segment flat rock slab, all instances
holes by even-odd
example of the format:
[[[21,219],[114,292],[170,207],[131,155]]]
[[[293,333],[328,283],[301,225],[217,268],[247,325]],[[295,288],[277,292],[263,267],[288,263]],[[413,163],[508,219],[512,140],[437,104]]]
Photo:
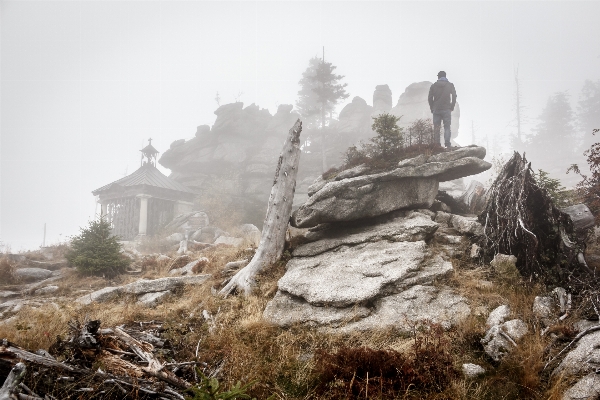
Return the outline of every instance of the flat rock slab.
[[[446,153],[443,153],[429,157],[422,155],[400,162],[397,169],[380,173],[369,174],[363,169],[356,169],[338,174],[345,179],[326,181],[319,179],[311,187],[309,200],[292,215],[292,225],[298,227],[311,227],[323,223],[355,220],[385,214],[395,210],[407,208],[429,208],[434,202],[440,182],[448,181],[475,174],[488,170],[492,165],[482,159],[485,155],[485,148],[473,146]],[[367,174],[356,176],[361,173]]]
[[[595,400],[600,398],[600,374],[592,373],[585,376],[581,379],[573,386],[566,391],[563,395],[562,400]]]
[[[448,329],[467,317],[471,312],[465,298],[454,293],[452,289],[445,287],[440,288],[431,286],[416,285],[403,292],[380,299],[375,306],[375,311],[369,316],[356,322],[352,322],[343,327],[342,331],[366,330],[393,327],[402,331],[409,332],[417,325],[429,322],[442,325],[445,329]]]
[[[361,331],[393,327],[405,332],[411,332],[415,325],[428,322],[439,323],[445,328],[449,328],[467,317],[470,313],[470,309],[465,299],[446,287],[439,288],[431,286],[415,285],[405,291],[378,299],[370,307],[357,305],[341,308],[328,306],[322,307],[314,306],[303,300],[280,291],[267,306],[263,315],[266,320],[279,326],[289,326],[297,324],[303,324],[328,327],[339,332]]]
[[[15,269],[14,274],[19,280],[26,282],[31,282],[43,280],[49,278],[54,273],[51,271],[46,269],[38,268],[32,267],[34,268],[23,268]]]
[[[278,284],[278,288],[294,296],[300,297],[314,305],[332,305],[338,307],[345,307],[364,302],[376,297],[381,296],[381,292],[387,287],[416,274],[425,255],[426,246],[423,241],[411,242],[394,242],[380,241],[372,243],[364,243],[353,247],[341,246],[332,251],[309,257],[300,257],[291,259],[287,265],[287,271]]]
[[[293,257],[299,257],[314,256],[333,249],[343,245],[355,245],[367,242],[374,242],[384,240],[399,242],[404,241],[420,241],[429,239],[435,232],[438,228],[439,224],[431,220],[430,216],[415,212],[406,218],[398,217],[390,221],[375,225],[324,230],[325,231],[310,232],[307,236],[312,242],[298,247],[293,252]]]
[[[434,178],[397,178],[377,176],[382,174],[377,174],[329,182],[323,188],[307,200],[292,216],[292,225],[298,227],[310,227],[329,222],[350,221],[382,215],[398,209],[409,208],[428,208],[432,205],[438,190],[438,181]]]
[[[0,291],[0,299],[15,297],[19,296],[19,294],[18,292],[10,291]]]
[[[151,280],[142,279],[126,285],[115,287],[107,287],[85,295],[76,299],[77,302],[84,305],[90,304],[93,302],[104,302],[109,301],[122,294],[133,294],[138,295],[148,293],[168,291],[186,285],[195,285],[204,283],[211,275],[207,274],[200,275],[168,277]]]
[[[157,292],[148,293],[144,294],[138,297],[138,302],[148,307],[155,307],[158,305],[171,295],[173,293],[169,290]]]
[[[553,374],[563,374],[566,376],[573,376],[586,373],[594,372],[600,359],[600,331],[596,331],[582,337],[577,343],[576,347],[568,353],[559,365],[554,371]]]

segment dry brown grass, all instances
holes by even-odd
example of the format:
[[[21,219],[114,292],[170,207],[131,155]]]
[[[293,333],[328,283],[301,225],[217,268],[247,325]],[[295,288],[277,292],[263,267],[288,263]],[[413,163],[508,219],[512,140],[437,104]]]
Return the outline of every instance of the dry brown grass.
[[[194,253],[192,259],[206,257],[210,261],[202,266],[202,273],[212,274],[210,281],[200,287],[189,287],[167,302],[152,309],[141,306],[132,299],[119,299],[115,302],[78,307],[70,300],[82,294],[81,290],[91,290],[110,285],[123,284],[141,278],[137,276],[123,276],[110,282],[101,278],[83,277],[71,271],[60,284],[62,300],[57,300],[58,308],[49,305],[38,309],[24,308],[10,323],[0,324],[0,336],[29,349],[48,348],[58,335],[65,336],[67,332],[67,321],[71,319],[101,319],[103,328],[138,321],[162,320],[167,328],[166,334],[176,348],[176,357],[181,360],[195,359],[198,347],[198,359],[208,364],[206,373],[221,367],[218,377],[225,389],[236,383],[259,382],[251,388],[250,394],[260,399],[275,394],[277,399],[314,399],[327,397],[327,393],[317,396],[315,391],[319,382],[315,355],[320,351],[335,353],[340,349],[365,347],[376,350],[393,350],[403,353],[410,352],[415,340],[404,333],[389,329],[358,333],[336,334],[317,329],[297,326],[285,329],[269,325],[262,318],[263,309],[277,291],[277,281],[285,271],[285,262],[278,263],[258,277],[256,292],[249,297],[233,296],[223,298],[212,294],[228,279],[220,273],[226,262],[252,258],[253,251],[220,246]],[[523,282],[508,284],[505,277],[460,255],[453,259],[455,272],[449,284],[469,301],[473,314],[445,334],[448,339],[455,369],[460,370],[462,363],[471,362],[482,365],[488,372],[482,377],[470,381],[458,376],[442,393],[425,393],[409,391],[401,399],[558,399],[569,383],[561,380],[550,382],[546,373],[541,372],[549,339],[541,336],[531,310],[533,298],[543,292],[543,288]],[[492,362],[484,353],[480,341],[485,332],[485,322],[488,312],[502,304],[509,304],[513,312],[512,318],[519,318],[528,323],[531,332],[519,342],[519,347],[499,363]],[[150,267],[140,277],[159,277],[168,274],[168,267]],[[206,310],[214,317],[214,325],[202,317],[202,310]]]

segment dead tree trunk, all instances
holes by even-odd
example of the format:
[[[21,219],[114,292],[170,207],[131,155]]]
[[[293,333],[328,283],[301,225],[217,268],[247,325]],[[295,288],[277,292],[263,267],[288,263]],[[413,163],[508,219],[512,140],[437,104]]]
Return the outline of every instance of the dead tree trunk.
[[[259,246],[253,258],[247,266],[238,271],[221,291],[224,296],[236,291],[243,291],[246,296],[251,293],[255,276],[264,268],[278,261],[282,254],[284,248],[286,232],[291,214],[300,154],[299,136],[302,130],[302,123],[299,119],[290,130],[279,159],[271,192]]]

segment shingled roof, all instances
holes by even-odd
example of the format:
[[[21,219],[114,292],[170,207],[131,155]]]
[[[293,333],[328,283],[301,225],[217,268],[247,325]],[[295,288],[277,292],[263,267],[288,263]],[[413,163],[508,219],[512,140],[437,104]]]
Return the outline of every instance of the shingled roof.
[[[97,189],[92,192],[93,195],[99,195],[100,193],[108,191],[116,186],[125,187],[129,187],[145,185],[159,188],[188,193],[194,193],[194,192],[182,184],[166,176],[150,163],[147,163],[131,174],[125,177]]]

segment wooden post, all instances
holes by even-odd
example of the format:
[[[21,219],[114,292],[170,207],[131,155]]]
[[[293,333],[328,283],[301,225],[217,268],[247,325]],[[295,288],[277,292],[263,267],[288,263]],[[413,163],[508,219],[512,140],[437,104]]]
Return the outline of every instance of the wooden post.
[[[235,291],[243,291],[245,295],[250,295],[254,282],[254,278],[260,271],[278,261],[282,254],[284,248],[286,232],[291,214],[300,154],[300,142],[299,137],[302,130],[302,122],[298,119],[289,132],[277,165],[274,181],[270,195],[267,212],[264,223],[259,246],[253,258],[248,265],[239,271],[219,293],[227,295]]]

